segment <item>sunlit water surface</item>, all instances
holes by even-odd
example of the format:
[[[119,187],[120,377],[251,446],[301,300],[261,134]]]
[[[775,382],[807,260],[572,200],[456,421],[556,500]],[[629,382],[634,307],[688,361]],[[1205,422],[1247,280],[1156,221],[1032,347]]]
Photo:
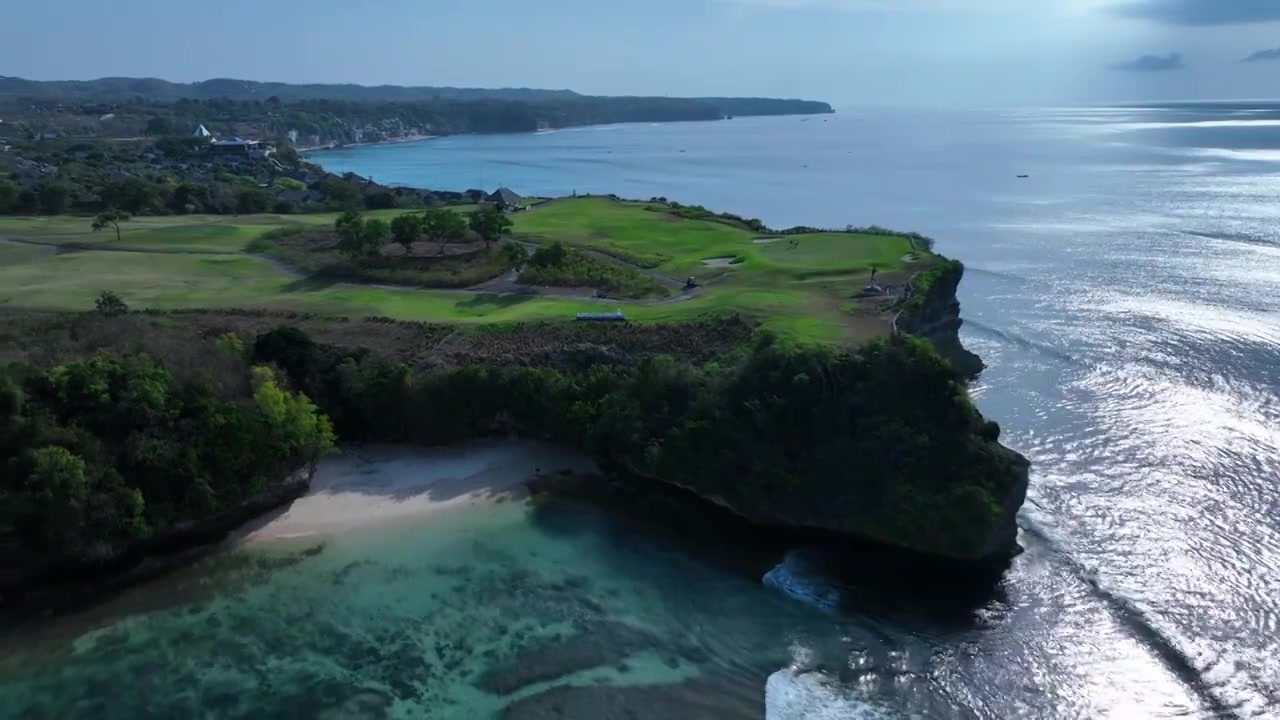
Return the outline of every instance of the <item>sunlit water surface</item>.
[[[1026,549],[988,601],[967,609],[939,591],[911,602],[822,578],[803,547],[738,562],[598,509],[572,505],[537,512],[514,503],[333,539],[314,555],[261,546],[224,555],[95,614],[59,625],[3,654],[0,711],[46,718],[78,708],[84,717],[297,716],[489,717],[503,709],[514,717],[1141,717],[1276,716],[1280,707],[1280,192],[1280,107],[1240,104],[959,113],[847,111],[834,117],[751,119],[706,124],[632,125],[514,136],[462,137],[325,153],[319,162],[387,182],[448,189],[505,184],[524,194],[612,192],[631,197],[664,196],[761,218],[773,226],[877,224],[926,232],[969,267],[961,292],[966,341],[990,366],[974,390],[980,407],[1005,427],[1004,440],[1034,461],[1033,488],[1021,518]],[[549,676],[505,694],[492,692],[494,671],[515,666],[550,667]]]

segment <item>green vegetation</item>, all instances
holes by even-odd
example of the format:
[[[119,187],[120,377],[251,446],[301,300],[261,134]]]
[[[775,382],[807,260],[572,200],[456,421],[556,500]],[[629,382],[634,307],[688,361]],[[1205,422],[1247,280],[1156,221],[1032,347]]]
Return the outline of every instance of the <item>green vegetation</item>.
[[[250,313],[240,316],[34,318],[8,324],[9,348],[19,354],[0,384],[0,447],[8,458],[0,511],[30,546],[83,556],[99,554],[240,501],[317,458],[333,440],[438,444],[512,433],[576,447],[595,456],[603,467],[654,481],[659,478],[723,500],[742,514],[762,521],[846,532],[946,557],[972,560],[1003,549],[1004,502],[1025,482],[1025,461],[998,445],[999,428],[976,413],[954,371],[923,342],[901,336],[873,342],[851,352],[814,344],[796,345],[731,321],[697,326],[508,326],[476,330],[444,343],[449,330],[374,319],[359,324],[298,318],[285,327]],[[447,344],[452,352],[471,347],[463,362],[442,364],[423,354],[427,347]],[[628,361],[603,361],[579,354],[583,345],[634,353]],[[66,360],[105,342],[106,350],[83,360]],[[317,329],[337,344],[318,343],[301,325]],[[287,391],[265,367],[278,368],[294,392]],[[49,368],[30,365],[37,356],[58,363]],[[552,336],[545,355],[532,349]]]
[[[606,467],[686,486],[704,495],[722,498],[739,512],[759,520],[848,532],[938,555],[972,560],[988,554],[1005,518],[1001,507],[1023,479],[1023,460],[998,445],[999,428],[976,413],[954,371],[923,342],[902,337],[873,342],[851,353],[821,346],[785,344],[766,333],[747,346],[708,364],[695,364],[675,356],[650,354],[631,364],[592,364],[581,369],[476,364],[417,372],[369,353],[322,346],[296,328],[282,328],[258,337],[254,358],[280,367],[332,417],[340,437],[351,440],[437,444],[512,432],[577,447],[594,455]]]
[[[98,335],[74,328],[67,336],[109,353],[63,359],[56,346],[18,335],[27,355],[44,352],[58,363],[13,365],[0,397],[12,418],[3,436],[12,480],[0,497],[0,516],[29,546],[71,557],[106,556],[188,518],[203,517],[255,495],[322,452],[337,436],[350,441],[441,443],[511,432],[581,448],[610,470],[684,486],[759,521],[851,533],[935,555],[970,560],[1000,553],[1011,542],[1009,501],[1025,488],[1025,460],[998,445],[999,428],[976,413],[954,368],[926,342],[892,333],[894,317],[935,327],[946,325],[963,266],[930,254],[916,238],[883,232],[795,232],[783,240],[754,233],[746,222],[649,203],[586,198],[554,201],[514,216],[514,230],[537,247],[531,255],[520,241],[484,242],[513,220],[489,208],[464,217],[452,209],[297,217],[261,216],[236,225],[180,220],[169,227],[191,244],[221,242],[217,254],[93,252],[102,242],[69,245],[60,219],[14,219],[30,243],[0,243],[0,302],[15,307],[95,307]],[[467,287],[515,268],[524,283],[596,288],[633,298],[659,295],[685,271],[699,269],[703,287],[689,287],[681,303],[632,302],[625,313],[636,325],[594,329],[563,322],[598,303],[526,294],[399,290],[369,283]],[[149,312],[175,307],[246,308],[245,319],[263,318],[264,307],[367,317],[364,326],[329,320],[342,342],[322,345],[300,328],[216,322],[197,331],[187,320],[142,332],[129,306]],[[163,226],[142,217],[108,246],[119,250]],[[393,317],[488,325],[465,332],[395,322]],[[891,294],[860,295],[873,266]],[[394,353],[373,350],[374,336],[393,338]],[[647,253],[652,262],[643,270],[624,260]],[[281,369],[287,382],[280,385],[266,367]],[[243,466],[249,457],[265,460],[251,472]],[[560,320],[551,325],[511,325],[532,320]],[[280,263],[306,274],[292,277]]]
[[[664,287],[652,278],[631,267],[607,262],[591,257],[581,250],[569,249],[558,241],[537,249],[524,265],[519,277],[520,284],[562,287],[586,287],[599,289],[611,296],[634,299],[650,297],[664,297],[669,294]]]
[[[120,223],[128,221],[130,218],[129,214],[119,210],[112,209],[100,213],[91,224],[91,228],[95,233],[110,227],[114,228],[117,241],[121,239]]]
[[[488,206],[471,214],[468,219],[469,229],[483,240],[487,246],[496,242],[511,231],[514,222],[499,208],[495,206]]]
[[[222,103],[222,109],[253,107],[279,109],[284,103],[305,100],[328,100],[342,102],[392,102],[451,101],[457,104],[469,101],[500,101],[530,103],[547,103],[549,108],[556,109],[555,101],[589,100],[598,101],[614,100],[620,105],[642,106],[646,102],[657,102],[668,98],[612,98],[583,96],[573,91],[523,88],[483,89],[479,88],[336,85],[246,81],[231,79],[216,79],[190,83],[177,83],[151,78],[105,78],[89,81],[34,81],[13,77],[0,78],[0,97],[17,97],[25,99],[56,98],[62,100],[97,101],[122,101],[125,106],[109,108],[128,112],[130,103],[144,105],[149,102],[200,101]],[[719,117],[726,115],[814,114],[833,112],[829,104],[813,101],[760,98],[730,98],[712,97],[690,99],[697,102],[714,105]],[[148,125],[156,125],[150,134],[168,133],[171,124],[164,118],[152,118]]]
[[[904,256],[913,251],[911,240],[905,235],[836,232],[799,235],[778,242],[756,243],[762,234],[709,213],[700,219],[690,219],[679,214],[682,207],[623,201],[601,197],[556,200],[544,204],[534,211],[516,215],[514,234],[534,240],[559,240],[571,246],[589,248],[645,268],[654,268],[678,274],[696,274],[707,270],[704,261],[716,258],[733,258],[738,269],[796,277],[868,271],[872,266],[882,269],[902,268]],[[788,250],[787,240],[799,239],[798,252]]]
[[[540,249],[560,241],[573,260],[564,267],[526,267],[527,253],[520,243],[501,242],[487,250],[466,219],[476,206],[437,207],[415,212],[394,209],[360,212],[362,224],[373,217],[387,222],[386,235],[378,228],[378,253],[370,243],[353,258],[338,252],[337,213],[290,215],[134,217],[121,226],[121,239],[90,231],[88,219],[68,217],[0,217],[0,302],[22,307],[74,309],[89,308],[102,290],[113,289],[134,308],[259,307],[447,322],[488,322],[571,318],[575,313],[601,310],[598,302],[551,297],[557,288],[593,288],[630,302],[624,312],[632,322],[673,322],[737,312],[789,337],[853,345],[890,333],[898,291],[879,299],[855,300],[874,266],[883,285],[900,288],[914,272],[927,270],[939,261],[905,235],[835,232],[763,237],[724,219],[692,220],[663,211],[661,205],[593,197],[550,201],[501,219],[513,223],[513,234]],[[519,296],[447,292],[491,281],[515,267],[524,267],[520,280],[529,287],[553,288]],[[701,287],[682,303],[646,304],[683,285],[693,275]],[[421,221],[421,231],[407,252],[403,242]],[[93,252],[96,248],[147,252],[145,259],[128,252]],[[7,243],[4,237],[47,246]],[[515,290],[514,285],[498,285],[493,292]],[[385,284],[436,290],[399,290]]]
[[[40,556],[91,561],[107,561],[134,542],[163,534],[179,523],[208,516],[254,495],[299,468],[311,466],[335,442],[330,423],[306,397],[283,389],[267,367],[252,368],[236,341],[158,348],[154,354],[97,355],[48,369],[21,363],[8,365],[0,375],[0,530],[17,533],[24,549],[24,562]]]
[[[311,227],[287,227],[268,232],[250,243],[249,250],[276,259],[309,276],[309,281],[317,291],[333,281],[439,288],[467,288],[497,277],[512,268],[510,256],[499,248],[484,248],[475,243],[455,246],[462,251],[454,254],[390,256],[384,253],[391,247],[387,244],[388,223],[378,218],[364,219],[356,216],[335,230]]]

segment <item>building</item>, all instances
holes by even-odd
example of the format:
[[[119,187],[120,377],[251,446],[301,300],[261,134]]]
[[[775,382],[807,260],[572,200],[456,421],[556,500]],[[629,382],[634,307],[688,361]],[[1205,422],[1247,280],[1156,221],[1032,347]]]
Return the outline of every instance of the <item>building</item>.
[[[220,155],[248,155],[265,156],[271,154],[275,149],[272,144],[254,140],[248,140],[237,137],[233,137],[226,140],[214,141],[209,146],[212,153]]]
[[[497,205],[504,210],[515,210],[519,208],[523,202],[523,198],[508,188],[503,187],[497,190],[486,198],[486,201]]]
[[[214,137],[210,131],[202,124],[199,124],[192,134],[193,138],[212,141]]]

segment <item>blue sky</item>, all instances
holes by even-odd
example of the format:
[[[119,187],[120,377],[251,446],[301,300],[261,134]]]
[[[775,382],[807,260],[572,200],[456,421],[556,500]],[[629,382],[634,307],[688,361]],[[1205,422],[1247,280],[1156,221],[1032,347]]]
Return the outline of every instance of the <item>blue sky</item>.
[[[224,0],[212,3],[147,0],[49,0],[9,4],[0,14],[0,74],[40,79],[84,79],[111,75],[148,76],[184,81],[221,77],[302,82],[570,88],[591,94],[760,95],[825,99],[835,104],[1006,104],[1155,99],[1280,97],[1280,53],[1265,53],[1280,48],[1280,0],[645,0],[573,0],[464,2],[427,0]]]

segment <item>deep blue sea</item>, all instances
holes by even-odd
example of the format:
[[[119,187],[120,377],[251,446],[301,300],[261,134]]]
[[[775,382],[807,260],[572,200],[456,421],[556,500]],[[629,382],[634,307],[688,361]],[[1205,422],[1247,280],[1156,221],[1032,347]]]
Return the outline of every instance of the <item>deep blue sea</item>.
[[[1024,548],[990,600],[959,615],[935,612],[948,601],[945,588],[923,603],[884,603],[855,580],[838,583],[805,572],[805,548],[782,552],[757,576],[714,554],[584,508],[536,518],[516,505],[332,541],[323,554],[271,570],[260,549],[239,550],[181,580],[202,590],[190,598],[166,584],[163,604],[134,599],[57,634],[73,651],[46,639],[0,671],[0,689],[35,718],[90,704],[96,691],[136,689],[121,717],[254,716],[253,708],[226,699],[257,691],[265,708],[310,708],[296,716],[439,717],[514,717],[1023,718],[1280,717],[1280,103],[962,111],[844,110],[835,116],[740,119],[710,123],[617,125],[508,136],[464,136],[324,152],[310,159],[386,183],[454,190],[507,186],[523,194],[613,193],[642,199],[657,195],[762,219],[772,226],[874,224],[931,234],[940,252],[965,261],[962,340],[990,366],[973,389],[980,408],[1005,428],[1004,441],[1034,461],[1031,493],[1020,519]],[[612,628],[601,619],[648,629],[648,641],[619,634],[629,660],[497,699],[475,688],[487,660],[511,658],[508,628]],[[546,692],[563,692],[539,711],[512,712],[511,702]],[[573,693],[600,686],[627,689],[594,706]],[[470,647],[466,660],[450,668],[449,642]],[[571,575],[580,593],[557,593]]]

